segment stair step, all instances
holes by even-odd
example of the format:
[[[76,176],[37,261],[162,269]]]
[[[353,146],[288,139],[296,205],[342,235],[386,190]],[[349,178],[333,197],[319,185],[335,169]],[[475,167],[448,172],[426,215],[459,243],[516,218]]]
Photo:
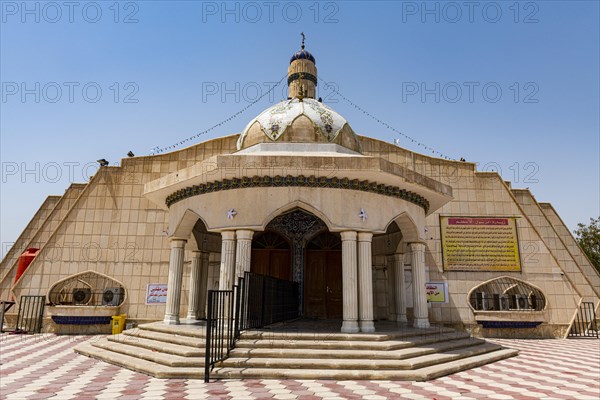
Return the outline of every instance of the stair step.
[[[211,374],[212,377],[220,379],[242,379],[247,378],[274,379],[323,379],[346,380],[410,380],[423,381],[483,365],[517,355],[519,351],[511,349],[503,349],[494,351],[477,354],[442,364],[438,364],[413,370],[380,370],[356,369],[352,370],[346,369],[300,369],[268,368],[239,368],[223,367],[215,368]]]
[[[205,326],[195,325],[165,325],[162,321],[138,325],[139,330],[143,330],[157,332],[171,334],[176,334],[180,336],[183,336],[195,338],[205,338]]]
[[[316,340],[287,340],[275,339],[271,340],[261,339],[254,340],[246,339],[241,339],[236,342],[236,348],[260,348],[299,349],[313,349],[368,350],[393,350],[427,344],[450,340],[468,338],[470,334],[463,332],[452,332],[448,333],[436,334],[406,337],[401,340],[375,341],[371,342],[364,341]]]
[[[312,350],[290,348],[286,349],[268,348],[243,348],[237,347],[232,350],[231,357],[238,358],[250,357],[257,358],[305,358],[334,359],[372,359],[383,360],[390,359],[397,360],[415,357],[442,351],[485,343],[483,339],[470,338],[466,338],[440,342],[418,347],[409,347],[401,349],[387,351],[383,350],[338,349],[310,349]]]
[[[295,330],[293,326],[288,329],[283,326],[279,326],[272,330],[267,329],[259,330],[249,330],[241,332],[241,339],[286,340],[300,340],[357,341],[383,341],[392,340],[405,337],[412,337],[448,333],[455,332],[452,329],[443,327],[426,329],[399,328],[400,330],[396,332],[369,333],[371,334],[359,333],[355,334],[341,333],[338,328],[334,331],[306,332]]]
[[[123,331],[122,334],[124,335],[143,338],[178,345],[199,348],[205,348],[205,338],[195,337],[188,336],[170,333],[166,333],[142,329],[132,329]]]
[[[111,352],[129,356],[159,364],[171,367],[179,367],[198,368],[203,367],[205,358],[203,357],[183,357],[151,350],[131,345],[109,341],[105,339],[102,339],[93,343],[94,347],[100,348]]]
[[[500,346],[488,343],[485,343],[437,353],[424,355],[407,359],[337,359],[327,358],[323,359],[319,358],[242,358],[235,356],[229,358],[223,361],[222,367],[251,368],[272,368],[295,369],[359,369],[404,370],[421,368],[427,366],[437,364],[488,352],[499,350]]]
[[[74,349],[76,353],[80,354],[113,364],[142,373],[158,378],[200,379],[204,378],[204,367],[192,368],[170,367],[128,355],[113,352],[94,346],[90,343],[86,342],[79,345]]]
[[[115,335],[107,337],[108,342],[114,342],[156,351],[169,354],[185,357],[203,357],[205,354],[205,346],[200,347],[200,346],[193,347],[164,342],[162,341],[140,337],[131,334],[129,335]]]

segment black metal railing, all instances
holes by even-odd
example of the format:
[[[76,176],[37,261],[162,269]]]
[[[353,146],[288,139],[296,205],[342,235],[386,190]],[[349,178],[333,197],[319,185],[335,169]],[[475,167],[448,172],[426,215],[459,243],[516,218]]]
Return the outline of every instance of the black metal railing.
[[[242,287],[242,293],[248,297],[242,303],[238,325],[240,331],[248,329],[258,329],[271,324],[297,318],[299,306],[298,303],[298,283],[257,274],[246,272],[243,279],[240,280],[240,287]]]
[[[224,360],[228,357],[242,331],[249,329],[258,329],[270,324],[284,321],[298,317],[298,287],[297,283],[257,274],[245,272],[244,277],[239,278],[238,285],[234,285],[232,290],[209,290],[206,329],[205,358],[205,371],[204,378],[205,382],[209,382],[211,372],[214,368],[215,364]]]
[[[205,382],[209,382],[210,374],[216,363],[222,361],[227,358],[235,343],[235,336],[236,330],[234,326],[234,314],[238,307],[234,307],[236,295],[238,286],[234,286],[233,290],[209,290],[208,295],[208,303],[206,327],[205,356]]]
[[[537,297],[534,295],[524,295],[518,294],[514,295],[500,294],[495,293],[473,292],[470,301],[473,307],[477,311],[542,311],[544,308],[546,303],[545,299]]]
[[[598,329],[595,310],[593,302],[582,302],[575,319],[572,325],[568,336],[573,337],[600,337],[599,329]]]
[[[32,295],[24,295],[20,297],[19,308],[15,328],[15,332],[22,333],[41,333],[46,296]]]

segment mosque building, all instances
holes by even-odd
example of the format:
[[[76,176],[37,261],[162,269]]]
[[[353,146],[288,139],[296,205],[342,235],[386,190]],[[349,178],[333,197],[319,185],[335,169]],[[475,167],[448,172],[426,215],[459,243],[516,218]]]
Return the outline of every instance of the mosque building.
[[[102,166],[86,184],[72,184],[62,196],[48,196],[4,259],[0,269],[0,300],[9,300],[28,295],[45,295],[44,330],[72,334],[95,326],[102,331],[113,314],[127,314],[127,320],[140,324],[158,321],[166,327],[186,325],[206,317],[208,290],[229,290],[246,271],[296,283],[297,314],[300,318],[335,321],[337,331],[346,334],[377,333],[378,322],[389,321],[418,330],[442,325],[480,337],[565,338],[579,319],[583,304],[597,312],[600,305],[600,277],[550,203],[540,203],[528,189],[514,188],[496,172],[478,172],[474,163],[432,157],[354,132],[350,122],[317,98],[318,77],[315,57],[303,46],[290,60],[287,80],[290,96],[260,113],[238,134],[221,137],[170,152],[122,159],[120,166]],[[5,318],[16,318],[17,306]],[[24,263],[25,249],[33,249]]]

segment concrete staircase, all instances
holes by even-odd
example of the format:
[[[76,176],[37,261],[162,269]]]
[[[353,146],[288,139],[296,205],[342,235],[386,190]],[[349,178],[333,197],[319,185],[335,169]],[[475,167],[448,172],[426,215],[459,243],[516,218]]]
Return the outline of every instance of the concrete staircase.
[[[447,328],[416,329],[399,327],[391,323],[378,328],[382,332],[373,334],[345,334],[329,330],[308,332],[291,325],[281,324],[261,330],[243,332],[229,358],[216,366],[211,374],[212,378],[326,379],[409,380],[427,380],[486,364],[517,355],[517,351],[471,337],[467,333],[457,332]],[[75,352],[160,378],[203,378],[205,332],[202,326],[167,326],[159,322],[142,325],[136,329],[125,331],[121,334],[89,341],[78,346]]]

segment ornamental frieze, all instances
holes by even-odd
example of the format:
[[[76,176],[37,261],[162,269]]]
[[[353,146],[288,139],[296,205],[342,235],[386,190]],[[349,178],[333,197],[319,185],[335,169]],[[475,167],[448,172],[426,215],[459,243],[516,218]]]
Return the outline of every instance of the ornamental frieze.
[[[174,204],[189,197],[226,190],[245,188],[268,187],[300,187],[323,188],[356,190],[379,194],[404,200],[422,207],[427,214],[429,207],[429,202],[423,197],[417,194],[395,186],[380,184],[366,180],[362,181],[357,179],[339,178],[332,178],[309,176],[291,176],[260,176],[226,179],[193,186],[178,190],[170,195],[166,199],[166,205],[169,207]]]

